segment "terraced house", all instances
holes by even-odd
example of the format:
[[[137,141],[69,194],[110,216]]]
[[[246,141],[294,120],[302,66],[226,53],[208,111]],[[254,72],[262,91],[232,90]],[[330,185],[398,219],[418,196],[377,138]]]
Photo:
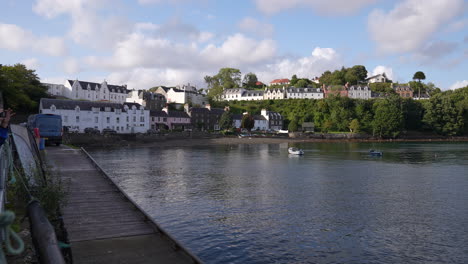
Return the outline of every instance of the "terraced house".
[[[43,83],[48,89],[48,93],[55,96],[68,98],[75,100],[101,101],[105,101],[123,104],[126,100],[128,94],[131,90],[128,90],[126,85],[113,85],[109,84],[105,81],[98,83],[75,80],[66,80],[64,84],[57,84]]]

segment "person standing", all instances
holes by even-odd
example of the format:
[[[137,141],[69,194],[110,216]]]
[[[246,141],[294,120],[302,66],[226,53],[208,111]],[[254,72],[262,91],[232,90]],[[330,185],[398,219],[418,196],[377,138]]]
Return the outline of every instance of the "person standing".
[[[5,141],[8,137],[8,127],[10,122],[11,116],[12,118],[15,114],[11,109],[7,109],[5,112],[3,109],[0,109],[0,146],[2,146]]]

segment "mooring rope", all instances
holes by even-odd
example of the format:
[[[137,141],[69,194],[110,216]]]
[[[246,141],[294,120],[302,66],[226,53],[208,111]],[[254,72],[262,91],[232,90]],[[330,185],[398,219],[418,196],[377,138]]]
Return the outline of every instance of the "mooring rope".
[[[11,228],[11,224],[14,222],[15,216],[14,212],[9,211],[5,211],[2,213],[0,213],[0,228],[5,230],[5,240],[4,240],[6,252],[9,254],[17,255],[22,253],[24,250],[24,242],[15,231]],[[3,251],[3,247],[0,247],[0,263],[7,263],[6,260],[5,255]],[[15,249],[13,246],[13,240],[17,246]]]

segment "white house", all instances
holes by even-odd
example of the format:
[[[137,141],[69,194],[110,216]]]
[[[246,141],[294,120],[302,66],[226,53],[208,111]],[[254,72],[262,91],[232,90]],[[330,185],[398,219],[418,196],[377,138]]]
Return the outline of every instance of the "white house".
[[[264,98],[265,100],[274,99],[272,100],[279,99],[285,99],[286,97],[286,91],[284,87],[282,88],[275,88],[271,89],[265,88],[264,94]]]
[[[253,126],[252,130],[265,130],[269,129],[268,122],[268,121],[264,116],[260,115],[253,115],[254,121],[254,128]],[[248,112],[241,114],[237,114],[233,115],[233,126],[236,128],[241,128],[241,124],[243,116],[249,113],[246,113]]]
[[[48,93],[52,95],[65,97],[71,99],[77,100],[100,101],[106,101],[118,103],[123,104],[126,100],[128,91],[126,85],[110,85],[105,81],[101,83],[88,82],[76,80],[66,80],[64,84],[55,84],[43,83],[48,89]]]
[[[368,86],[354,85],[348,89],[348,96],[349,98],[358,99],[370,99],[372,95],[371,89]]]
[[[173,87],[164,87],[162,86],[157,89],[156,92],[165,96],[168,103],[184,104],[188,103],[192,105],[204,106],[208,104],[208,100],[207,96],[189,84],[181,86]]]
[[[221,95],[221,99],[225,101],[232,101],[237,100],[239,101],[244,100],[248,101],[257,100],[263,100],[264,98],[264,91],[262,90],[249,90],[242,88],[233,88],[231,89],[225,89]]]
[[[383,74],[378,74],[370,77],[365,80],[369,83],[383,83],[387,82],[388,79],[385,73],[381,73]]]
[[[122,104],[116,103],[66,100],[42,98],[39,107],[39,112],[45,114],[54,114],[62,116],[62,125],[72,129],[76,129],[80,132],[84,132],[84,129],[89,127],[97,129],[101,131],[105,128],[113,129],[118,133],[145,133],[150,127],[150,115],[149,111],[139,104],[133,103],[126,103]]]
[[[151,92],[143,90],[138,90],[132,89],[128,94],[128,96],[126,100],[127,103],[137,103],[145,107],[145,109],[152,110],[158,110],[156,111],[162,110],[162,108],[166,106],[167,103],[166,98],[164,95],[153,92]]]
[[[323,91],[319,88],[300,88],[290,87],[286,89],[286,96],[287,98],[296,99],[323,99],[324,95]]]

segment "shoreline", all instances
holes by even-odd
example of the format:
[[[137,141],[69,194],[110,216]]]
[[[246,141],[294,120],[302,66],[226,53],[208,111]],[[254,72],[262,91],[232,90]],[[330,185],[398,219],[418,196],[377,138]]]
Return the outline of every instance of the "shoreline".
[[[140,142],[136,141],[132,142],[126,141],[119,145],[119,142],[115,142],[112,146],[105,146],[108,147],[158,147],[162,148],[173,147],[182,147],[224,145],[255,144],[271,144],[294,143],[359,143],[374,142],[381,143],[404,142],[425,142],[429,143],[434,142],[468,142],[468,137],[452,138],[441,138],[419,139],[326,139],[296,138],[258,138],[254,137],[250,138],[224,137],[219,138],[203,138],[193,139],[189,138],[181,139],[167,139],[163,141],[147,142]],[[84,147],[90,147],[89,145]]]

